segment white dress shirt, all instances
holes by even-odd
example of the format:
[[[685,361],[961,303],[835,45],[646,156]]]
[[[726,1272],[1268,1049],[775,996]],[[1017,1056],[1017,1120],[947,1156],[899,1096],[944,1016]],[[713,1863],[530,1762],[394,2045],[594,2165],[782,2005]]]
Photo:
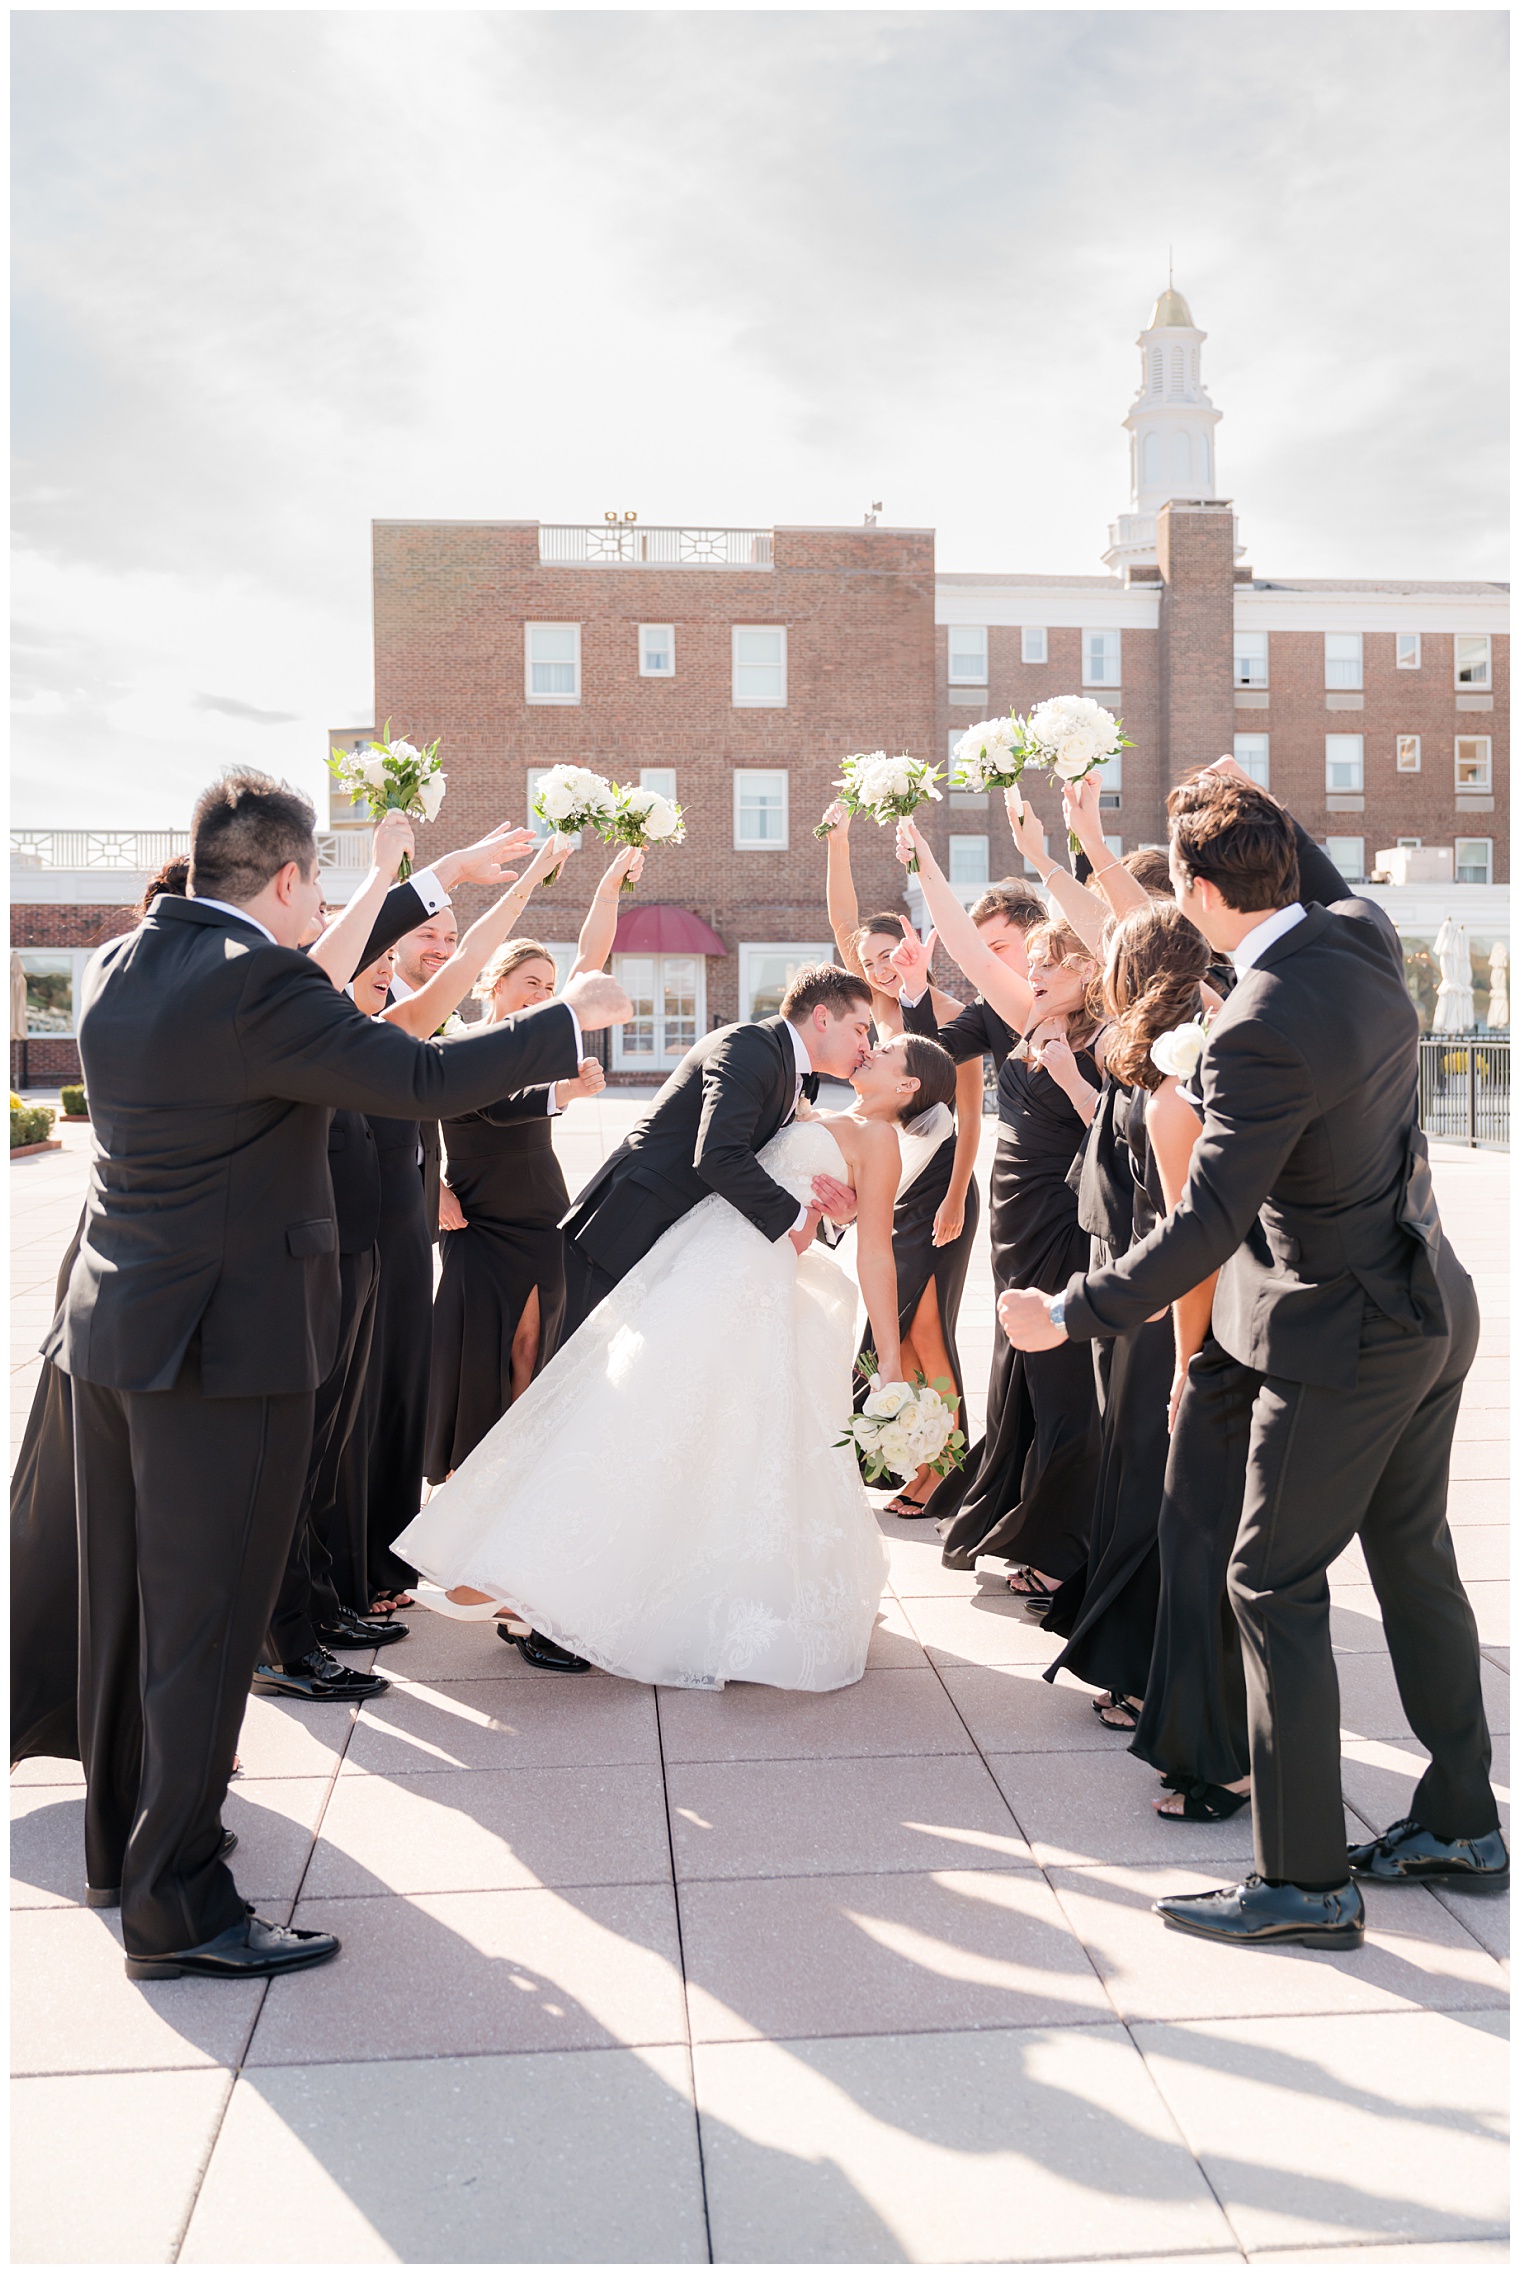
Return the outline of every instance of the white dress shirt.
[[[813,1071],[805,1036],[788,1020],[787,1025],[792,1042],[796,1061],[796,1076],[793,1100],[793,1116],[800,1097],[804,1077]],[[805,1205],[800,1211],[793,1230],[805,1229],[809,1212]]]
[[[207,896],[187,896],[195,899],[197,905],[213,908],[246,923],[259,931],[273,944],[279,944],[269,928],[242,908]]]
[[[1268,915],[1261,923],[1253,927],[1228,954],[1238,977],[1253,967],[1268,947],[1305,919],[1306,911],[1302,903],[1293,903]]]

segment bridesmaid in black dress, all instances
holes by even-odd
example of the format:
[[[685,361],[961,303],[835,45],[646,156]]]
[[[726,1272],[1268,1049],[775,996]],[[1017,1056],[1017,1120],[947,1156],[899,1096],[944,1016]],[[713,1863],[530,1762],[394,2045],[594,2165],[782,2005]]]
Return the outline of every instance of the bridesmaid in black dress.
[[[553,1355],[559,1341],[565,1306],[564,1243],[559,1226],[571,1203],[553,1143],[553,1116],[573,1099],[593,1095],[606,1085],[600,1062],[588,1057],[575,1080],[527,1093],[442,1124],[448,1167],[440,1205],[442,1268],[434,1303],[425,1469],[429,1483],[440,1484],[463,1461]],[[552,999],[557,982],[553,958],[537,941],[517,939],[503,945],[474,990],[492,1021]],[[572,973],[603,969],[613,944],[622,879],[639,875],[643,857],[624,847],[606,870],[582,930]]]

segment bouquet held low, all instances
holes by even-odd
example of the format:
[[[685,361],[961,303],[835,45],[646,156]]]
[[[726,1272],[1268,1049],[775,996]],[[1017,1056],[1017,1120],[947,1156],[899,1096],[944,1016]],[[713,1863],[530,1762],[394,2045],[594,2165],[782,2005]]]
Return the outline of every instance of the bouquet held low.
[[[964,1461],[966,1442],[964,1434],[956,1425],[956,1407],[943,1395],[953,1387],[947,1377],[930,1384],[921,1373],[913,1383],[884,1383],[874,1371],[875,1359],[868,1351],[857,1366],[870,1385],[861,1412],[852,1415],[838,1444],[855,1447],[868,1482],[875,1484],[889,1472],[906,1481],[926,1464],[941,1477]]]

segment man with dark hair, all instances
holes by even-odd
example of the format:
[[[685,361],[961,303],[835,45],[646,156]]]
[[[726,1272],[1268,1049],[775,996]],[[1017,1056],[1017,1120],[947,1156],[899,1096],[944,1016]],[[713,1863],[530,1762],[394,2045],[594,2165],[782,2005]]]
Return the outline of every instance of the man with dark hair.
[[[1157,1904],[1168,1924],[1229,1943],[1356,1944],[1365,1926],[1355,1874],[1403,1884],[1429,1878],[1483,1893],[1507,1886],[1508,1862],[1491,1785],[1475,1621],[1458,1576],[1445,1512],[1450,1445],[1479,1322],[1471,1282],[1443,1238],[1416,1113],[1416,1015],[1404,985],[1398,940],[1382,911],[1361,899],[1304,908],[1293,823],[1255,784],[1205,776],[1172,792],[1171,870],[1178,906],[1235,965],[1238,983],[1211,1029],[1197,1076],[1205,1119],[1182,1200],[1165,1222],[1112,1266],[1074,1278],[1058,1297],[1019,1289],[1001,1297],[998,1316],[1017,1348],[1121,1333],[1219,1271],[1211,1337],[1198,1356],[1246,1449],[1243,1499],[1228,1580],[1245,1662],[1257,1873],[1240,1885]],[[1430,1758],[1407,1818],[1348,1856],[1341,1799],[1338,1688],[1331,1642],[1327,1567],[1359,1534],[1380,1606],[1403,1708]]]
[[[698,1041],[667,1080],[649,1111],[591,1179],[564,1220],[568,1291],[564,1340],[673,1224],[713,1191],[721,1194],[771,1241],[790,1235],[800,1254],[811,1241],[822,1215],[839,1224],[854,1216],[854,1197],[849,1188],[826,1176],[814,1181],[815,1209],[803,1209],[760,1165],[755,1156],[792,1117],[800,1094],[815,1096],[819,1074],[847,1079],[865,1059],[871,1043],[870,989],[854,975],[831,965],[814,965],[793,974],[776,1017],[718,1028]]]
[[[243,774],[219,786],[198,804],[187,899],[160,896],[136,931],[99,952],[82,981],[79,1037],[96,1139],[83,1238],[44,1352],[72,1378],[81,1553],[81,1747],[86,1775],[86,1862],[93,1903],[120,1901],[129,1974],[240,1979],[316,1963],[336,1951],[336,1938],[263,1922],[240,1900],[226,1862],[220,1814],[250,1680],[289,1548],[307,1468],[314,1391],[331,1371],[340,1320],[337,1236],[327,1153],[328,1108],[396,1115],[467,1111],[579,1067],[580,1030],[626,1017],[627,997],[600,973],[571,983],[561,1000],[440,1048],[366,1018],[297,947],[321,899],[310,804],[285,786]],[[527,832],[492,839],[497,864],[528,849]],[[207,882],[244,895],[235,902],[203,890]]]

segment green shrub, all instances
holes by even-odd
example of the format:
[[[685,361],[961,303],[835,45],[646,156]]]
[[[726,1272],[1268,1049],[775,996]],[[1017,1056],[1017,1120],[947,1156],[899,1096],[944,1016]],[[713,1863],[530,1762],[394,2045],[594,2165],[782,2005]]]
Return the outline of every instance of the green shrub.
[[[13,1108],[10,1115],[12,1149],[45,1141],[50,1137],[55,1118],[53,1109],[46,1106],[24,1106]]]
[[[72,1085],[66,1084],[61,1086],[61,1107],[65,1116],[78,1117],[85,1116],[88,1110],[85,1090],[83,1085]]]

